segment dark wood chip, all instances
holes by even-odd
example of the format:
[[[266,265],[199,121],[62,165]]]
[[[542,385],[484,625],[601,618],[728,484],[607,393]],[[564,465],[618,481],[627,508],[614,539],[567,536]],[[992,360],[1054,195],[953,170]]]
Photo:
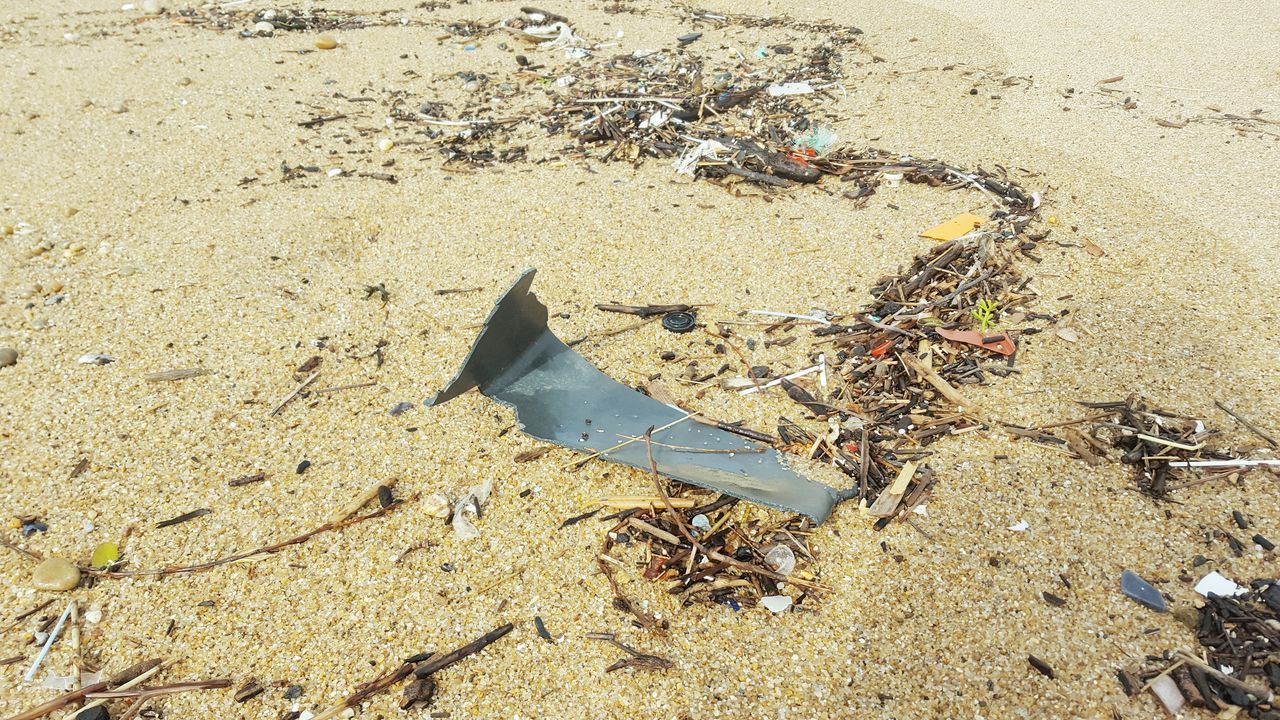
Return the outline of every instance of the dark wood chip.
[[[206,507],[188,512],[168,520],[157,523],[156,528],[164,528],[176,525],[210,514],[212,511]]]
[[[1051,666],[1033,655],[1029,655],[1028,660],[1032,667],[1041,674],[1050,679],[1055,679],[1055,673]]]

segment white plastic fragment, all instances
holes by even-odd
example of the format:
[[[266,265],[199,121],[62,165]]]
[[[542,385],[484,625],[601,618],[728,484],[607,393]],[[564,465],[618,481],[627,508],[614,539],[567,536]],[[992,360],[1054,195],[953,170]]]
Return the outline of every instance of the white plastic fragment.
[[[75,686],[76,679],[74,675],[65,676],[60,676],[51,672],[46,677],[39,685],[40,688],[58,690],[63,691],[71,689]]]
[[[769,86],[766,91],[771,97],[775,97],[796,95],[809,94],[814,91],[811,85],[807,82],[790,82]]]
[[[1029,530],[1030,526],[1028,522],[1024,520],[1020,520],[1020,521],[1013,525],[1007,527],[1008,530],[1016,532],[1025,532]]]
[[[48,653],[49,649],[60,633],[65,622],[75,606],[75,602],[73,599],[68,605],[56,623],[24,678],[26,682],[32,682],[36,672]]]
[[[679,174],[693,176],[700,160],[705,159],[716,161],[723,160],[718,154],[729,149],[721,143],[714,140],[701,140],[686,149],[672,164],[673,169]]]
[[[1238,460],[1212,460],[1190,461],[1170,461],[1170,467],[1205,468],[1238,467],[1267,466],[1280,466],[1280,460],[1262,459],[1240,459]]]
[[[455,506],[451,523],[457,535],[460,540],[468,540],[479,536],[479,531],[469,519],[467,514],[478,515],[480,509],[486,501],[492,489],[493,479],[489,478],[482,483],[472,486],[464,493]]]
[[[783,544],[776,544],[766,552],[764,558],[765,564],[779,574],[784,575],[789,575],[794,570],[796,563],[796,559],[793,551],[787,546]]]
[[[658,128],[665,124],[671,115],[671,111],[665,111],[660,109],[655,111],[647,118],[640,123],[640,129]]]
[[[1185,699],[1179,690],[1174,680],[1169,675],[1162,675],[1151,682],[1150,689],[1167,712],[1172,716],[1176,716],[1183,708],[1185,704]]]
[[[825,367],[825,358],[820,356],[820,363],[811,367],[797,371],[788,375],[770,381],[758,386],[753,386],[740,391],[739,395],[746,395],[781,384],[782,380],[792,380],[807,375],[823,371]]]
[[[1239,585],[1214,570],[1202,578],[1194,587],[1195,591],[1203,596],[1208,597],[1210,593],[1222,597],[1233,597],[1245,593],[1247,589]]]
[[[787,610],[792,604],[792,598],[785,595],[778,595],[776,596],[766,596],[761,598],[760,605],[764,607],[771,612],[776,614]]]
[[[831,325],[830,320],[824,317],[821,317],[815,314],[810,315],[761,310],[748,310],[750,314],[762,315],[774,317],[786,318],[802,320],[820,323],[824,325]]]
[[[91,353],[80,356],[77,360],[78,363],[92,365],[105,365],[115,361],[114,357],[103,354],[95,354]]]
[[[335,177],[343,175],[344,171],[340,168],[332,168],[326,172],[328,177]]]

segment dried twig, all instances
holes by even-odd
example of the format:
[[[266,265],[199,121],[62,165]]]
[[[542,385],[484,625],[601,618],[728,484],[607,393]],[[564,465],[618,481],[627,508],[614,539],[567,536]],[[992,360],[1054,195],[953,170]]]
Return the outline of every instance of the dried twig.
[[[416,495],[400,502],[363,515],[336,522],[328,522],[301,535],[253,550],[193,565],[130,571],[111,571],[82,568],[82,572],[86,572],[104,578],[119,578],[164,575],[187,574],[206,571],[216,567],[260,556],[270,555],[291,546],[303,543],[315,536],[330,531],[342,529],[362,522],[380,517],[414,500]]]
[[[274,416],[288,403],[296,397],[321,374],[318,371],[313,373],[303,381],[287,396],[283,399],[270,411],[269,416]]]

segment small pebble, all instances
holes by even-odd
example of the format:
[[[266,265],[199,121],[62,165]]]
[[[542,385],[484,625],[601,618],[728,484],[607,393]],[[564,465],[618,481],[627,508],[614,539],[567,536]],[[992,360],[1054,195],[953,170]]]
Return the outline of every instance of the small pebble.
[[[91,624],[95,624],[101,621],[103,616],[102,610],[98,605],[93,605],[85,612],[84,619]]]
[[[0,368],[12,366],[16,364],[19,355],[17,351],[12,348],[5,347],[0,349]]]
[[[110,720],[109,714],[105,706],[100,705],[79,711],[75,716],[75,720]]]
[[[395,145],[394,141],[389,138],[383,138],[379,139],[377,146],[380,151],[387,152],[391,150]]]
[[[119,101],[112,106],[111,111],[117,114],[120,114],[128,112],[128,108],[124,101]]]
[[[305,459],[299,463],[296,469],[296,474],[302,475],[312,464],[311,461]]]
[[[254,26],[254,32],[256,35],[267,36],[273,35],[275,27],[272,23],[265,21],[259,21]]]
[[[143,13],[150,15],[157,15],[162,13],[165,9],[160,0],[143,0],[138,6]]]
[[[43,561],[34,569],[32,577],[32,586],[37,589],[59,592],[66,591],[76,587],[80,579],[80,571],[75,565],[64,559],[51,557]]]
[[[283,698],[287,700],[295,699],[299,697],[303,694],[303,687],[295,684],[288,687],[283,694]]]
[[[338,45],[338,41],[330,35],[326,34],[322,34],[317,36],[314,43],[317,49],[326,50],[335,49]]]

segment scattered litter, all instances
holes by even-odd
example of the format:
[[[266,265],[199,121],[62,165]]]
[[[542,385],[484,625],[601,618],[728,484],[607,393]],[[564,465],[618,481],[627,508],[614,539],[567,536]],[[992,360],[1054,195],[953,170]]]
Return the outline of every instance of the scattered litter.
[[[1221,597],[1235,597],[1246,593],[1247,589],[1237,584],[1216,571],[1212,571],[1206,575],[1195,585],[1194,590],[1203,596],[1208,597],[1212,594]]]
[[[1128,597],[1136,602],[1157,612],[1165,612],[1167,608],[1163,596],[1153,587],[1138,575],[1130,570],[1126,569],[1121,574],[1121,590]]]
[[[1028,522],[1024,520],[1020,520],[1020,521],[1013,525],[1007,527],[1007,530],[1018,532],[1025,532],[1029,530],[1030,526]]]
[[[922,232],[922,237],[939,241],[950,241],[968,234],[987,221],[986,219],[969,213],[963,213],[943,223]]]

